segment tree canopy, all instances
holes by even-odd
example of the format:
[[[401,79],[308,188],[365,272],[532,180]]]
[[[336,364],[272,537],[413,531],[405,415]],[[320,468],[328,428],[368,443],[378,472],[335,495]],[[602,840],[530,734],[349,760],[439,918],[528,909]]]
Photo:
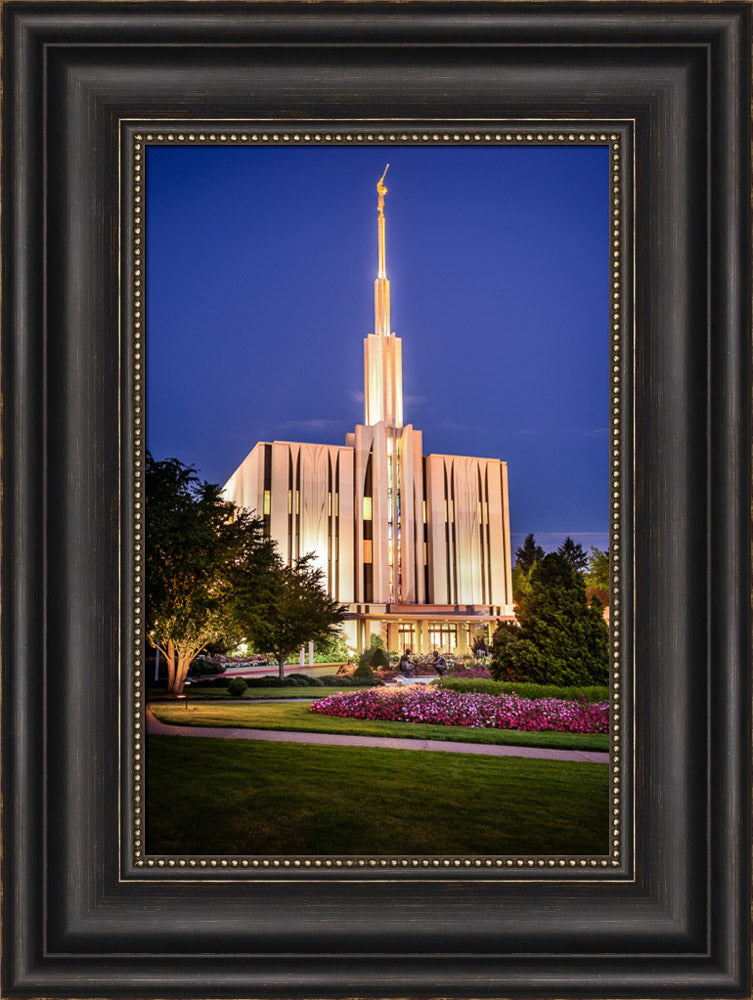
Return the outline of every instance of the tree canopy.
[[[607,551],[592,546],[589,553],[588,564],[586,572],[586,582],[588,586],[608,591],[609,587],[609,556]]]
[[[259,648],[272,652],[278,662],[280,678],[284,676],[284,660],[303,644],[311,640],[316,641],[337,635],[346,609],[329,596],[324,585],[322,571],[313,565],[313,554],[308,554],[292,566],[287,566],[277,557],[271,586],[265,594],[262,604],[258,606],[256,614],[249,618],[247,636]]]
[[[521,595],[517,607],[517,622],[500,622],[493,637],[493,654],[490,669],[494,678],[564,685],[604,684],[608,679],[608,629],[602,617],[602,605],[598,600],[588,604],[584,577],[560,552],[547,555],[536,562],[531,571],[526,592]]]
[[[274,564],[274,544],[264,536],[263,521],[223,500],[219,486],[199,480],[195,469],[174,458],[157,461],[146,455],[146,553],[147,633],[151,643],[160,650],[167,660],[169,693],[181,694],[192,659],[210,642],[236,643],[241,637],[241,623],[246,623],[271,587]]]

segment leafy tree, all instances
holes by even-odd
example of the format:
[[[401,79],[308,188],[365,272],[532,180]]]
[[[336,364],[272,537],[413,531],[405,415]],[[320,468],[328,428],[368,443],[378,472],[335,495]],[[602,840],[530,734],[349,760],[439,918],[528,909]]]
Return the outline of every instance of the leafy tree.
[[[558,548],[557,553],[564,558],[577,571],[583,571],[587,566],[589,560],[580,543],[575,543],[572,538],[567,537],[562,545]]]
[[[528,574],[536,562],[544,558],[545,553],[542,547],[536,544],[534,534],[530,532],[526,537],[522,546],[517,549],[516,554],[516,568],[519,567],[526,574]]]
[[[307,641],[315,641],[336,635],[344,618],[345,608],[329,596],[323,584],[322,570],[312,565],[313,554],[309,553],[292,566],[285,566],[278,557],[270,585],[257,612],[249,618],[246,634],[257,648],[270,650],[278,662],[280,679],[284,679],[284,660]]]
[[[167,662],[168,692],[173,695],[181,694],[190,665],[198,653],[210,642],[235,643],[241,638],[238,621],[247,618],[270,585],[270,573],[274,560],[274,544],[264,536],[262,521],[221,498],[220,487],[200,480],[195,469],[174,458],[156,461],[148,453],[146,461],[146,556],[147,634],[152,645],[160,650]]]
[[[334,635],[330,634],[315,641],[314,650],[315,658],[315,662],[347,663],[350,659],[352,654],[342,634],[338,633]]]
[[[529,593],[522,597],[517,608],[517,623],[501,622],[493,636],[493,655],[489,671],[496,678],[573,686],[607,683],[608,678],[608,632],[598,600],[588,603],[584,578],[561,553],[551,553],[536,563],[531,572]]]
[[[586,575],[586,582],[588,586],[609,592],[609,559],[608,552],[592,546],[590,550]]]

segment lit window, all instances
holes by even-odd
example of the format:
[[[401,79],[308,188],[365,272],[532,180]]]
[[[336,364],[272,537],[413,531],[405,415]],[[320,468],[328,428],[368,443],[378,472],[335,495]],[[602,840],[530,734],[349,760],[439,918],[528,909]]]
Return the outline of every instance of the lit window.
[[[403,650],[415,647],[414,638],[414,626],[411,624],[400,624],[398,628],[400,650]]]
[[[450,500],[450,521],[454,522],[455,518],[454,517],[454,500]]]
[[[327,510],[328,516],[332,516],[332,493],[328,491]]]
[[[363,561],[366,565],[372,563],[372,539],[365,539],[363,543]]]
[[[441,650],[453,652],[457,645],[457,626],[437,623],[430,623],[428,627],[428,634],[430,646]]]
[[[363,496],[363,520],[372,520],[372,497],[368,496]]]
[[[428,546],[425,541],[423,544],[423,559],[424,565],[428,565]]]
[[[295,495],[295,512],[297,516],[300,512],[300,491],[296,490]]]
[[[422,500],[422,520],[425,525],[427,522],[427,513],[426,500]]]
[[[288,490],[288,514],[292,514],[292,490]]]
[[[265,490],[263,496],[263,511],[264,515],[269,515],[271,508],[271,493],[269,490]]]

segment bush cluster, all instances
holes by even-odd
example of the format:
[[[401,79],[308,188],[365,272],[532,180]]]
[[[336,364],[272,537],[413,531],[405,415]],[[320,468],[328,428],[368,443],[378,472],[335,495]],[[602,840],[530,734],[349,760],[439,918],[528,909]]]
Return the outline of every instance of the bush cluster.
[[[374,678],[374,669],[387,668],[390,666],[390,653],[385,649],[383,641],[377,636],[371,636],[370,647],[362,652],[359,656],[358,661],[358,666],[353,676],[355,676],[361,672],[360,676],[367,681]]]
[[[271,688],[286,687],[309,686],[319,686],[319,679],[314,676],[309,676],[299,673],[290,673],[282,680],[276,675],[271,675],[259,677],[253,677],[245,678],[248,688]]]
[[[354,682],[351,676],[347,675],[334,675],[323,675],[318,678],[320,685],[328,687],[350,687],[354,686]]]
[[[299,687],[320,686],[318,678],[314,676],[300,673],[291,673],[286,676],[282,682],[283,686]]]
[[[197,656],[192,662],[187,675],[192,678],[201,677],[207,677],[223,673],[226,665],[207,657]]]

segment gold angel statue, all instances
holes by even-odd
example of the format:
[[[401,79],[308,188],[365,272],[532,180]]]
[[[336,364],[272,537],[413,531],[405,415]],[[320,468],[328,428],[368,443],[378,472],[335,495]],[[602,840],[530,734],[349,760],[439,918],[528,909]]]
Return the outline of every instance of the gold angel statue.
[[[383,215],[384,201],[384,197],[388,190],[386,186],[382,183],[389,167],[389,162],[376,186],[379,197],[378,200],[378,210],[380,215]]]

